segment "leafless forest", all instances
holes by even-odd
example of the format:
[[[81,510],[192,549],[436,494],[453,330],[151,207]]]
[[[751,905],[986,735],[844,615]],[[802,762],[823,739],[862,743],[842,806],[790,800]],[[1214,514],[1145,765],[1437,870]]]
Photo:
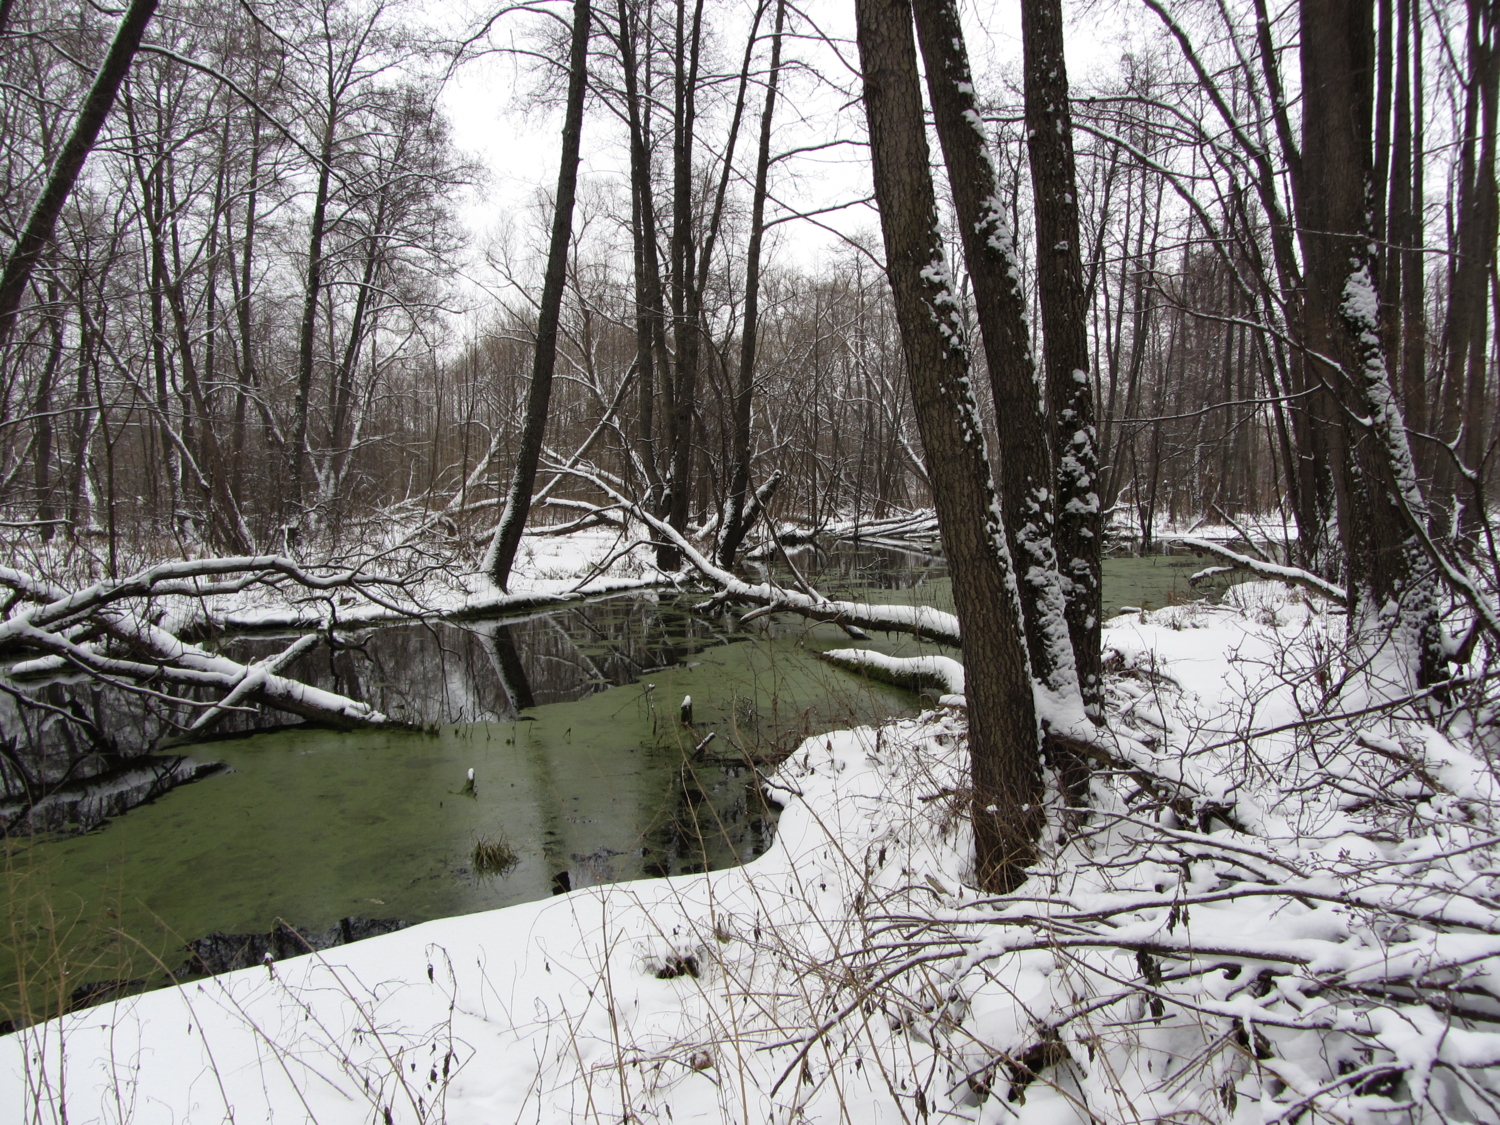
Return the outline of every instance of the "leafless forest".
[[[466,553],[483,544],[515,458],[531,373],[548,205],[513,215],[507,238],[486,248],[456,217],[456,198],[480,169],[454,146],[438,102],[444,78],[484,51],[514,51],[536,103],[561,102],[567,77],[565,20],[514,9],[456,37],[410,5],[322,0],[203,6],[169,0],[155,14],[106,121],[7,319],[0,373],[0,501],[10,533],[77,545],[107,569],[186,552],[340,548],[377,528],[450,534]],[[620,173],[582,177],[568,247],[542,469],[579,451],[684,528],[724,524],[778,471],[772,514],[800,525],[886,516],[931,504],[873,212],[862,237],[849,221],[869,200],[820,197],[803,183],[810,162],[868,160],[850,42],[825,42],[814,15],[766,1],[736,8],[630,1],[593,10],[584,109],[590,149],[609,146]],[[1090,380],[1097,405],[1101,503],[1116,525],[1146,529],[1262,516],[1301,535],[1303,563],[1316,561],[1334,510],[1298,326],[1305,277],[1295,241],[1299,165],[1297,11],[1250,3],[1168,9],[1148,0],[1136,43],[1071,91]],[[1438,508],[1461,517],[1483,505],[1496,436],[1495,12],[1492,5],[1385,0],[1376,19],[1374,215],[1382,329],[1419,473]],[[15,0],[0,7],[1,238],[17,246],[117,27],[119,13],[47,0]],[[1019,75],[1001,69],[975,80],[1029,307],[1036,302],[1034,225]],[[515,284],[503,302],[481,302],[458,274],[483,258]],[[834,219],[853,233],[809,265],[794,248]],[[1076,13],[1080,26],[1107,25],[1124,6],[1092,5]],[[598,502],[589,488],[563,481],[549,500]],[[1011,420],[1002,411],[990,439],[1004,449]],[[958,278],[962,316],[972,322],[971,285]]]

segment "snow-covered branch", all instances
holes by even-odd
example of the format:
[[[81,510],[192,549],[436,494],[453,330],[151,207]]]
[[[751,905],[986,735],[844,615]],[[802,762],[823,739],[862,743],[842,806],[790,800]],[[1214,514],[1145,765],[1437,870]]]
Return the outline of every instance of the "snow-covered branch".
[[[1230,563],[1234,569],[1245,570],[1263,577],[1293,583],[1342,605],[1347,605],[1347,594],[1343,588],[1301,568],[1282,565],[1245,555],[1208,540],[1188,537],[1175,537],[1171,541],[1196,551],[1209,553]],[[1216,567],[1212,573],[1224,572]]]
[[[0,586],[13,591],[11,610],[0,624],[0,646],[43,654],[43,658],[14,666],[13,671],[36,672],[69,667],[134,690],[222,692],[222,697],[191,725],[194,732],[204,731],[233,707],[256,703],[315,721],[345,728],[388,725],[393,721],[364,703],[280,675],[281,668],[313,645],[308,638],[278,656],[249,666],[185,641],[163,623],[164,613],[153,599],[164,597],[198,597],[286,579],[314,591],[396,585],[393,580],[374,578],[347,569],[318,574],[277,555],[165,562],[122,580],[101,581],[75,591],[14,567],[0,567]]]

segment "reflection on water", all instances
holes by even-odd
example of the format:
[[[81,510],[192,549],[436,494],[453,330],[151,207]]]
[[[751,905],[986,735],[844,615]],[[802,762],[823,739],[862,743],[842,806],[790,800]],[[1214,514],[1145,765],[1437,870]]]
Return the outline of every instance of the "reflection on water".
[[[831,668],[814,658],[819,650],[848,642],[838,628],[786,619],[739,627],[737,614],[697,615],[690,599],[613,598],[506,623],[414,624],[346,636],[303,657],[289,673],[429,727],[426,731],[333,732],[304,726],[247,733],[188,748],[189,761],[139,753],[152,739],[191,718],[158,702],[88,684],[49,684],[49,697],[89,713],[91,726],[62,722],[6,728],[26,782],[68,771],[96,800],[34,808],[41,835],[10,840],[6,896],[14,932],[31,936],[0,949],[0,979],[15,980],[15,960],[69,964],[73,982],[160,979],[154,965],[181,966],[186,942],[214,932],[267,934],[279,918],[316,932],[359,917],[418,921],[544,897],[558,888],[701,870],[751,859],[769,846],[776,812],[762,797],[756,776],[814,732],[885,719],[914,707],[912,695]],[[155,801],[126,813],[115,766],[152,771],[166,761],[182,772],[197,762],[223,762],[225,771],[163,795],[164,786],[130,792]],[[475,871],[475,846],[498,840],[514,850],[516,862],[497,875]],[[286,637],[226,639],[223,648],[249,660],[285,648]],[[898,637],[876,646],[909,654],[922,646]],[[692,696],[693,726],[683,725],[678,704]],[[24,807],[25,784],[11,790],[12,810]],[[242,725],[277,720],[245,714]]]
[[[56,710],[41,716],[0,710],[2,815],[41,834],[29,841],[11,833],[5,891],[15,940],[0,943],[0,980],[14,981],[16,959],[68,965],[72,980],[133,980],[182,963],[184,943],[214,932],[267,934],[279,918],[307,930],[326,930],[349,918],[397,918],[414,922],[544,897],[558,888],[701,870],[748,860],[767,848],[775,823],[756,776],[817,731],[880,721],[917,705],[909,694],[838,671],[815,659],[817,651],[849,643],[840,629],[784,615],[740,627],[737,613],[695,614],[696,599],[645,595],[581,604],[509,622],[411,624],[340,636],[299,659],[288,674],[357,698],[428,730],[339,733],[308,727],[276,728],[277,716],[237,712],[232,736],[165,755],[145,751],[191,720],[191,710],[93,683],[58,681],[36,689]],[[779,581],[807,580],[829,596],[952,606],[941,559],[875,550],[803,550],[765,564]],[[1171,560],[1111,560],[1104,593],[1111,604],[1161,604],[1189,572]],[[244,661],[282,650],[287,637],[225,638],[223,648]],[[511,848],[516,860],[497,875],[475,871],[474,852],[481,841]],[[903,656],[936,648],[903,637],[877,637],[859,644]],[[213,761],[226,769],[169,792]],[[684,695],[693,697],[693,727],[678,717]]]

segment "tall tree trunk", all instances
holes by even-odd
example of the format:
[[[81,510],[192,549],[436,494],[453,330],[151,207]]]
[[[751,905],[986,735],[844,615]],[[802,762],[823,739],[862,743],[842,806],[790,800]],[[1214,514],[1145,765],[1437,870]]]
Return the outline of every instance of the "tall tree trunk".
[[[696,288],[696,251],[694,235],[692,152],[694,137],[702,23],[702,0],[696,0],[690,28],[686,23],[686,0],[678,0],[674,60],[673,215],[671,278],[675,365],[668,404],[668,439],[671,461],[668,489],[668,523],[681,534],[686,531],[690,506],[693,451],[693,424],[699,363],[701,322],[701,295]],[[680,554],[673,548],[659,554],[659,561],[672,571],[681,567]]]
[[[309,420],[318,304],[322,295],[323,247],[330,190],[331,166],[337,124],[335,107],[330,105],[320,148],[318,173],[310,226],[303,305],[298,337],[297,378],[291,431],[286,452],[289,458],[291,518],[296,521],[301,519],[305,490],[305,478],[310,459]]]
[[[1412,429],[1423,434],[1430,433],[1432,379],[1428,375],[1424,237],[1425,179],[1425,139],[1421,10],[1418,0],[1400,0],[1407,27],[1402,36],[1402,49],[1408,58],[1406,86],[1409,90],[1409,107],[1401,116],[1409,134],[1409,186],[1397,244],[1402,247],[1401,321],[1402,325],[1401,384],[1407,407],[1407,422]],[[1419,478],[1431,482],[1435,457],[1430,441],[1416,449]],[[1429,502],[1436,498],[1435,492],[1429,492]]]
[[[659,267],[656,215],[651,176],[648,110],[649,104],[640,91],[637,29],[625,0],[617,0],[630,143],[635,299],[636,354],[639,401],[636,443],[653,510],[660,513],[664,486],[659,472],[655,430],[656,375],[668,378],[665,343],[663,292]]]
[[[72,129],[28,217],[27,222],[0,275],[0,349],[7,343],[32,272],[52,239],[57,220],[112,107],[159,0],[132,0],[80,109]]]
[[[239,250],[240,258],[235,297],[235,311],[239,336],[238,366],[232,437],[234,484],[237,495],[242,493],[246,432],[246,401],[254,391],[256,380],[252,308],[253,263],[258,214],[259,170],[261,154],[260,134],[261,116],[255,113],[252,118],[251,146],[245,209],[244,231]]]
[[[504,509],[482,567],[497,587],[505,590],[528,515],[545,431],[557,345],[558,332],[576,192],[586,80],[587,54],[591,17],[589,0],[575,0],[569,64],[570,71],[558,182],[547,265],[539,311],[531,381],[515,468]]]
[[[1022,0],[1022,22],[1026,119],[1036,219],[1039,294],[1043,328],[1045,384],[1051,414],[1055,480],[1056,552],[1066,600],[1066,617],[1084,704],[1096,719],[1102,716],[1100,567],[1102,530],[1092,379],[1090,373],[1069,93],[1064,57],[1061,0]]]
[[[1293,346],[1287,356],[1283,378],[1284,392],[1300,396],[1288,412],[1295,459],[1286,465],[1298,530],[1297,553],[1300,564],[1331,579],[1338,577],[1343,558],[1334,549],[1336,514],[1328,420],[1337,416],[1337,406],[1308,364],[1302,346]],[[1279,294],[1293,345],[1300,343],[1303,332],[1303,276],[1295,257],[1293,224],[1281,209],[1274,172],[1268,159],[1258,166],[1257,190],[1267,216]],[[1287,175],[1294,214],[1299,212],[1304,159],[1294,133],[1266,0],[1254,0],[1258,56],[1270,101],[1276,136]]]
[[[956,0],[914,0],[913,5],[934,117],[947,168],[986,355],[1000,441],[998,464],[1001,506],[1010,552],[1021,580],[1019,588],[1032,671],[1040,683],[1063,697],[1077,696],[1079,685],[1054,544],[1053,468],[1037,380],[1014,236],[1000,207],[997,178],[982,129]]]
[[[969,365],[958,302],[945,266],[929,164],[910,8],[906,0],[856,0],[856,16],[876,197],[880,212],[890,282],[962,634],[969,695],[969,724],[977,882],[988,891],[1005,892],[1019,885],[1034,854],[1034,840],[1040,828],[1042,787],[1038,732],[1019,603],[976,406],[969,388]]]
[[[353,402],[354,375],[363,343],[369,330],[366,324],[372,292],[382,256],[382,245],[386,237],[385,222],[388,206],[387,198],[383,196],[377,206],[370,233],[366,240],[366,255],[357,297],[341,359],[331,380],[330,393],[330,457],[327,474],[329,493],[325,498],[330,504],[337,501],[352,445],[349,423]]]
[[[64,340],[64,319],[62,313],[60,288],[55,278],[48,281],[47,298],[47,320],[49,328],[49,339],[47,357],[37,385],[33,408],[35,416],[34,459],[34,479],[37,495],[37,518],[41,525],[39,531],[43,542],[50,541],[54,533],[53,487],[50,476],[54,433],[52,414],[52,394],[62,356]]]
[[[1413,121],[1411,70],[1411,9],[1415,0],[1398,0],[1397,27],[1395,35],[1395,72],[1393,94],[1392,148],[1389,169],[1387,217],[1388,239],[1383,258],[1382,301],[1386,332],[1386,353],[1399,369],[1400,396],[1408,425],[1415,434],[1427,432],[1426,402],[1423,367],[1413,367],[1407,341],[1413,333],[1422,333],[1420,255],[1412,252],[1420,248],[1420,202],[1414,198]],[[1422,465],[1431,461],[1416,449],[1420,478]]]
[[[1473,243],[1459,251],[1473,256],[1472,293],[1454,294],[1454,298],[1472,303],[1466,352],[1465,426],[1462,462],[1473,480],[1461,512],[1458,531],[1467,543],[1475,542],[1486,517],[1489,444],[1491,439],[1489,369],[1489,281],[1495,263],[1497,230],[1496,145],[1497,103],[1500,85],[1500,7],[1492,0],[1470,0],[1471,84],[1478,87],[1480,98],[1479,155],[1473,171]]]
[[[1473,501],[1473,493],[1464,474],[1480,474],[1486,431],[1483,422],[1484,404],[1470,395],[1484,384],[1482,358],[1477,373],[1472,366],[1476,351],[1483,356],[1487,318],[1487,264],[1494,247],[1493,235],[1486,241],[1487,211],[1493,208],[1493,167],[1482,163],[1486,92],[1494,77],[1492,38],[1485,34],[1484,0],[1469,0],[1468,75],[1457,166],[1457,212],[1448,279],[1448,309],[1444,332],[1441,404],[1437,435],[1448,449],[1438,451],[1434,474],[1434,533],[1461,538],[1475,527],[1466,519],[1465,510]]]
[[[732,567],[735,556],[753,521],[753,514],[747,518],[751,451],[751,423],[759,313],[760,270],[771,137],[780,70],[785,0],[778,0],[773,34],[770,66],[758,145],[749,243],[747,248],[745,304],[739,370],[733,409],[732,453],[733,463],[729,494],[729,512],[719,546],[719,564],[726,568]]]
[[[1301,7],[1304,172],[1299,224],[1306,265],[1305,340],[1314,374],[1334,389],[1344,410],[1334,424],[1343,456],[1334,465],[1341,535],[1345,552],[1351,629],[1371,628],[1395,605],[1415,647],[1417,681],[1426,686],[1445,674],[1435,588],[1413,521],[1427,521],[1425,499],[1418,484],[1401,413],[1390,382],[1379,321],[1378,266],[1373,249],[1371,123],[1374,43],[1370,0],[1303,0]]]

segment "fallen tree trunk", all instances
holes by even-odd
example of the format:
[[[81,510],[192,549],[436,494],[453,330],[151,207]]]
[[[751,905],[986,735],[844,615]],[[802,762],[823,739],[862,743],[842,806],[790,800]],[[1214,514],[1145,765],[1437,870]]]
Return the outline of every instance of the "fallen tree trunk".
[[[895,657],[869,650],[841,649],[822,652],[820,658],[835,666],[859,673],[873,679],[912,691],[934,689],[941,693],[938,702],[946,706],[966,706],[964,669],[960,662],[948,657],[932,655],[905,658]]]
[[[1231,550],[1221,545],[1202,539],[1181,537],[1169,540],[1199,552],[1206,552],[1224,560],[1235,569],[1245,570],[1263,577],[1293,583],[1343,606],[1347,606],[1347,595],[1343,588],[1301,568],[1280,565],[1251,557]]]
[[[720,588],[714,602],[747,602],[763,607],[766,612],[785,610],[810,618],[858,628],[905,633],[956,647],[960,644],[959,626],[956,615],[924,606],[878,605],[829,599],[817,594],[789,590],[769,583],[748,583],[712,562],[685,537],[638,505],[630,504],[633,514],[658,534],[669,540],[698,572]],[[623,497],[617,497],[623,503],[630,503]]]
[[[231,707],[255,703],[341,729],[402,725],[366,704],[277,674],[280,666],[291,659],[246,665],[184,641],[157,622],[159,618],[131,602],[165,596],[231,592],[281,574],[315,589],[380,583],[348,571],[321,576],[307,572],[288,560],[269,556],[175,562],[151,568],[124,580],[97,583],[77,592],[14,568],[0,568],[0,586],[12,591],[10,613],[0,625],[0,644],[34,650],[56,659],[58,667],[71,667],[124,688],[161,695],[169,688],[223,691],[222,697],[199,718],[203,730]],[[203,702],[166,691],[169,698],[186,706],[204,706]],[[42,670],[35,660],[29,670]]]

